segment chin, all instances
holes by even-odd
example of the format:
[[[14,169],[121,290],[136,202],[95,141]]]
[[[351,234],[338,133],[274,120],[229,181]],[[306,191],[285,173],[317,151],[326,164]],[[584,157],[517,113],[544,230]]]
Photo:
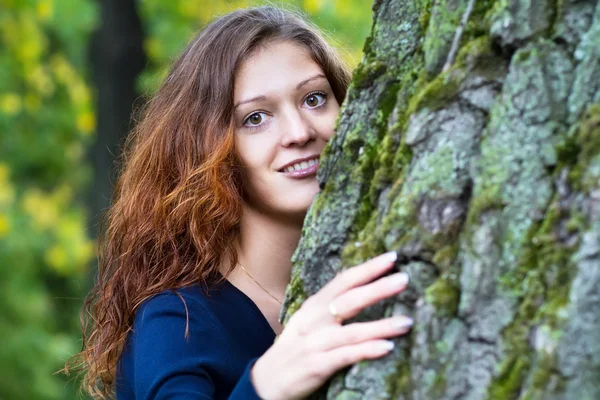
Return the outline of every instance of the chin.
[[[286,190],[270,191],[265,191],[261,193],[249,193],[247,200],[252,207],[258,209],[267,214],[275,216],[279,219],[290,219],[296,221],[303,220],[314,199],[319,191],[318,184],[307,187],[299,188],[298,187]]]
[[[294,199],[294,204],[292,208],[299,211],[301,210],[305,213],[307,212],[315,198],[318,192],[318,189],[317,191],[305,194]]]
[[[294,198],[287,198],[286,201],[276,204],[271,204],[271,210],[274,214],[278,214],[280,218],[302,224],[305,217],[312,203],[314,196],[301,196],[299,195]]]

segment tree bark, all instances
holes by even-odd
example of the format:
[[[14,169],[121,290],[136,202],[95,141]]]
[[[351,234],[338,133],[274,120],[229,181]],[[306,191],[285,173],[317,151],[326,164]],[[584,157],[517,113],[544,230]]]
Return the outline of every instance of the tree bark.
[[[307,297],[315,293],[341,269],[358,264],[384,251],[396,250],[400,256],[395,269],[409,272],[410,288],[394,299],[369,308],[352,321],[371,320],[398,313],[413,315],[415,322],[411,335],[397,340],[393,353],[379,360],[360,363],[337,375],[315,397],[333,399],[599,399],[600,391],[600,0],[377,0],[374,5],[374,22],[363,60],[354,74],[336,133],[323,155],[318,177],[322,190],[308,212],[281,318],[286,321]]]

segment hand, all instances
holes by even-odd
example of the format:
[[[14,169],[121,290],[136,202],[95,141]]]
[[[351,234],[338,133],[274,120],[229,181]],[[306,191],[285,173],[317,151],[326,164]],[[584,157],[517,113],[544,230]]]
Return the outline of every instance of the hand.
[[[298,311],[293,315],[276,341],[263,356],[257,360],[251,372],[251,378],[258,394],[261,398],[269,400],[297,399],[306,397],[317,389],[337,371],[362,360],[379,358],[389,353],[393,347],[393,342],[384,339],[407,333],[412,325],[412,319],[402,316],[397,316],[376,321],[342,325],[342,321],[356,316],[362,309],[401,292],[408,284],[408,276],[404,273],[397,273],[372,281],[391,269],[397,257],[395,252],[383,254],[360,265],[341,272],[318,292],[306,300]]]

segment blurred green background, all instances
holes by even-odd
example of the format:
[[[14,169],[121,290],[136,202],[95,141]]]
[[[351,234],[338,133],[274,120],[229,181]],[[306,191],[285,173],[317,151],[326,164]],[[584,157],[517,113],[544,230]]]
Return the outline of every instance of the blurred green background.
[[[230,0],[0,0],[0,400],[78,399],[76,379],[55,373],[68,357],[80,350],[79,314],[84,296],[91,286],[95,269],[95,239],[99,217],[109,204],[111,186],[114,181],[114,158],[130,126],[130,113],[153,93],[173,60],[200,27],[215,16],[237,8],[260,4],[265,1]],[[372,0],[289,0],[270,4],[292,5],[305,11],[313,21],[331,36],[352,67],[360,60],[362,45],[370,30]]]

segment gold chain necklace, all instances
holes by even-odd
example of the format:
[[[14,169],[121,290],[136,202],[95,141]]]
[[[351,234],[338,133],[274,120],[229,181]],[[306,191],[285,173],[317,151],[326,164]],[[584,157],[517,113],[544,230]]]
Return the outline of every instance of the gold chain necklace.
[[[267,294],[281,305],[282,305],[282,302],[273,295],[257,281],[253,278],[251,274],[239,263],[238,264],[247,275]]]

